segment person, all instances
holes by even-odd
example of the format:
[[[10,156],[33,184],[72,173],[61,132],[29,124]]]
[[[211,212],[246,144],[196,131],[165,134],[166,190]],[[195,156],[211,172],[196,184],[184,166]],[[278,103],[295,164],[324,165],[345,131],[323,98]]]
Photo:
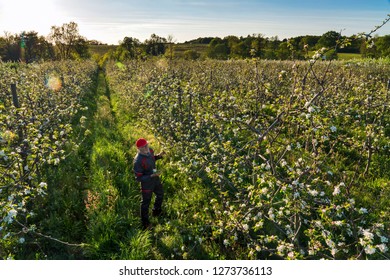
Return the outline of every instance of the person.
[[[154,151],[149,146],[147,140],[143,138],[140,138],[136,141],[137,153],[134,159],[134,171],[136,180],[141,183],[141,191],[142,197],[140,209],[141,219],[143,229],[149,229],[151,226],[149,219],[149,209],[153,193],[154,193],[156,197],[152,213],[155,216],[160,216],[162,212],[162,206],[164,193],[162,184],[160,178],[160,174],[156,168],[156,161],[162,158],[165,153],[163,152],[157,155],[154,155]]]

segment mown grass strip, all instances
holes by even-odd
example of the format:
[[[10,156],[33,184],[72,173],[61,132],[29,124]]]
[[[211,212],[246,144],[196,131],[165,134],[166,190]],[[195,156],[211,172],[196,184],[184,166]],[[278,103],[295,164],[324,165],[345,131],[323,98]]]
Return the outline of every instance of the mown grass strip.
[[[94,141],[91,152],[90,165],[90,171],[86,201],[87,233],[87,241],[91,246],[87,253],[88,258],[99,259],[143,259],[148,258],[147,242],[143,242],[148,238],[148,233],[140,231],[140,225],[138,216],[139,200],[138,188],[132,174],[132,159],[128,151],[128,142],[118,130],[116,118],[112,110],[109,91],[106,85],[104,73],[100,73],[98,78],[97,97],[97,108],[95,116],[93,129]],[[143,250],[140,250],[138,244],[142,244]]]

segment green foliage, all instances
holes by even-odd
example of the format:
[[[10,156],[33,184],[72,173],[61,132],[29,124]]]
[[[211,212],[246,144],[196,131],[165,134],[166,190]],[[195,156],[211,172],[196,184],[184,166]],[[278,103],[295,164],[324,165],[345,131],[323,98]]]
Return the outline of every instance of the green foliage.
[[[121,242],[120,246],[120,250],[121,254],[118,257],[118,259],[143,260],[151,258],[152,244],[151,243],[150,232],[146,231],[138,231],[137,234],[132,237],[127,243]]]
[[[199,58],[200,56],[200,55],[197,51],[193,50],[188,50],[184,52],[184,59],[189,60],[195,60]]]
[[[57,58],[62,60],[66,59],[77,58],[89,58],[88,45],[86,39],[82,37],[79,33],[78,26],[76,22],[69,22],[71,23],[66,23],[61,26],[52,26],[51,31],[48,37],[49,42],[53,43],[55,46]]]
[[[147,54],[154,56],[158,56],[164,54],[165,52],[167,40],[166,39],[155,34],[152,34],[150,38],[151,39],[146,40],[145,43],[145,49]]]
[[[121,46],[125,48],[128,52],[129,58],[135,58],[139,52],[140,42],[139,40],[131,37],[125,37],[121,44]]]
[[[37,32],[32,31],[30,32],[23,32],[19,34],[12,35],[7,33],[4,38],[0,38],[0,59],[4,61],[23,61],[29,63],[34,62],[38,62],[44,60],[50,60],[55,57],[54,53],[54,49],[52,45],[47,42],[43,36],[38,36]]]
[[[327,48],[331,48],[335,46],[336,46],[338,40],[340,36],[340,35],[338,32],[334,31],[329,31],[322,35],[317,44],[319,48],[323,47]]]

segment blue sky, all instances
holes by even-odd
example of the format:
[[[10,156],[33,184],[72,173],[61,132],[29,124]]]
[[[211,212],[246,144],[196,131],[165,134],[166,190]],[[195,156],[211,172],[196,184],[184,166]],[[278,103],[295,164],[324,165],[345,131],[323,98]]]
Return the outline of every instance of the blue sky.
[[[126,36],[137,38],[142,41],[150,37],[152,33],[165,37],[172,35],[177,42],[182,42],[200,37],[214,36],[223,37],[229,35],[243,36],[260,33],[267,37],[276,36],[282,39],[302,35],[321,35],[329,30],[340,31],[345,35],[350,35],[362,32],[368,32],[381,23],[390,13],[390,0],[248,0],[235,1],[231,0],[163,0],[157,1],[143,0],[0,0],[0,32],[5,31],[16,33],[34,30],[45,36],[50,32],[50,26],[55,25],[59,26],[66,22],[74,21],[79,24],[80,34],[90,39],[94,39],[107,43],[116,44]],[[390,34],[390,22],[376,33],[382,35]]]

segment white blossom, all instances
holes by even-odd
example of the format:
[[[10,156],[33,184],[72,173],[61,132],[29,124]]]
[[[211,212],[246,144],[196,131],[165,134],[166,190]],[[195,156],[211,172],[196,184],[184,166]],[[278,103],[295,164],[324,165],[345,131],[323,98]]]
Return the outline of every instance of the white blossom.
[[[335,196],[339,194],[340,194],[340,190],[339,186],[336,186],[334,189],[333,195]]]
[[[277,251],[280,253],[284,253],[282,252],[286,249],[285,245],[282,244],[277,247]]]
[[[368,213],[367,209],[362,207],[362,208],[359,209],[359,213],[362,214],[367,214]]]
[[[326,244],[331,248],[335,248],[336,244],[334,243],[335,242],[330,239],[326,239]]]
[[[338,220],[339,221],[334,221],[333,224],[337,226],[340,226],[344,223],[342,221]]]
[[[316,190],[312,190],[310,188],[308,192],[313,196],[317,196],[318,195],[318,191]]]
[[[331,251],[332,256],[335,256],[336,254],[339,250],[335,248],[332,248]]]
[[[83,124],[84,124],[87,118],[84,116],[83,115],[80,119],[80,123]]]
[[[375,247],[374,247],[370,245],[368,247],[367,245],[364,249],[366,253],[370,255],[375,253],[376,251]]]
[[[369,240],[373,240],[374,236],[375,235],[368,230],[363,230],[363,231],[362,233],[365,238]]]
[[[388,251],[388,247],[384,244],[379,244],[381,245],[377,245],[377,247],[382,253],[386,253]]]
[[[17,211],[15,209],[11,209],[8,213],[8,216],[12,218],[13,218],[17,216]]]
[[[261,189],[260,192],[260,193],[265,195],[266,194],[268,193],[268,188],[265,187]]]
[[[13,220],[17,215],[17,211],[15,209],[11,209],[8,213],[8,214],[4,219],[4,221],[8,223],[9,224],[10,224],[14,221]]]

